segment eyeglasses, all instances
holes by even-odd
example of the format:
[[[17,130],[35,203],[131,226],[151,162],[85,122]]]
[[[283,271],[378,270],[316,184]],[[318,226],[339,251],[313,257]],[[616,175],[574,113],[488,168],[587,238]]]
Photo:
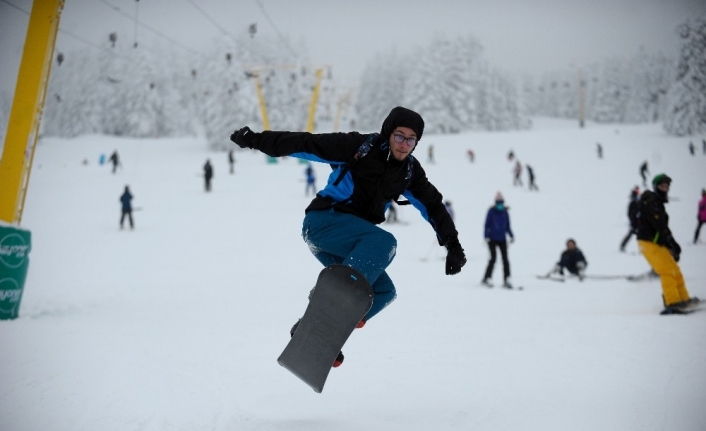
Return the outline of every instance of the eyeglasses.
[[[394,141],[398,143],[401,143],[406,142],[408,146],[413,146],[417,143],[417,139],[414,137],[410,137],[408,138],[400,134],[393,134]]]

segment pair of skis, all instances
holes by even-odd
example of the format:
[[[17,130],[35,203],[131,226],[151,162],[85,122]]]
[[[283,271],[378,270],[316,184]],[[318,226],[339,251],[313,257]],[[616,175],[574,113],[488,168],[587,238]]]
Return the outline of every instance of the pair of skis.
[[[591,274],[584,275],[584,279],[609,280],[624,279],[630,281],[640,281],[659,278],[659,276],[655,273],[651,271],[639,274],[625,275],[613,275]],[[559,282],[564,282],[565,278],[562,276],[558,276],[551,274],[545,275],[537,275],[536,277],[539,279],[554,281]]]

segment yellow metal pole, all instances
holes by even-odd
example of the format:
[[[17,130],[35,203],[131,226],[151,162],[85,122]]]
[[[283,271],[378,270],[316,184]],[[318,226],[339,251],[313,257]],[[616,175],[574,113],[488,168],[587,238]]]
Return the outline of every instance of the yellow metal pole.
[[[309,111],[308,119],[307,123],[306,132],[313,133],[314,129],[314,120],[318,99],[323,72],[323,69],[320,68],[316,70],[316,80],[313,92],[312,99]]]
[[[57,31],[64,0],[35,0],[32,7],[21,61],[0,164],[0,220],[14,224],[20,224],[41,118],[52,62]]]
[[[270,126],[268,117],[267,112],[265,99],[263,94],[259,76],[259,72],[254,72],[255,82],[257,95],[259,100],[260,109],[262,118],[263,126],[263,130],[270,130]]]

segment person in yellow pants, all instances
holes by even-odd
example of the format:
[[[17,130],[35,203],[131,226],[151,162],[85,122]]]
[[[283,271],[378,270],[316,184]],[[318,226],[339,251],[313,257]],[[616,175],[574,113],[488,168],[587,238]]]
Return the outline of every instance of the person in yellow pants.
[[[673,237],[668,225],[669,218],[666,212],[665,205],[668,201],[668,194],[672,179],[665,174],[659,174],[652,179],[653,191],[647,190],[641,195],[639,204],[640,220],[637,233],[638,243],[640,250],[654,271],[660,276],[663,294],[663,300],[665,308],[660,314],[666,315],[673,314],[683,314],[700,302],[698,298],[690,296],[686,287],[682,273],[677,263],[682,249]]]

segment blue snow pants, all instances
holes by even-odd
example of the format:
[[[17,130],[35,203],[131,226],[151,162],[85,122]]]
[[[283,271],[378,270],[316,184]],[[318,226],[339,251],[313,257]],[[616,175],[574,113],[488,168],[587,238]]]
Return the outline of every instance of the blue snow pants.
[[[333,209],[309,211],[303,220],[302,236],[314,256],[325,266],[336,264],[342,264],[354,268],[363,274],[374,292],[372,307],[365,316],[366,321],[373,317],[396,298],[396,290],[392,281],[385,271],[394,258],[396,253],[397,241],[393,235],[370,222],[351,214],[339,212]]]

